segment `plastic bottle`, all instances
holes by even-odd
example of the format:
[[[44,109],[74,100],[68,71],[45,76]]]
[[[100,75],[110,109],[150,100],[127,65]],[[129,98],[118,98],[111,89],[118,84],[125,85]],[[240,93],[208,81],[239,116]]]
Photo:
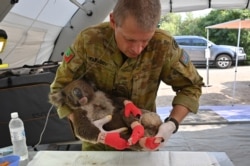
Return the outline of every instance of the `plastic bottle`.
[[[11,137],[11,141],[13,146],[13,154],[21,156],[20,157],[20,161],[27,160],[28,160],[28,150],[26,142],[26,138],[25,133],[23,121],[18,117],[18,113],[17,112],[13,112],[12,114],[11,112],[11,119],[9,123],[9,128]]]

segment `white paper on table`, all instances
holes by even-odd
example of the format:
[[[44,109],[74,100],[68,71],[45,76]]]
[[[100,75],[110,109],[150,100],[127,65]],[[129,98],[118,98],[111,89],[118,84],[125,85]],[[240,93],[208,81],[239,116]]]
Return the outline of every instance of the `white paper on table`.
[[[219,165],[216,159],[210,156],[205,152],[170,152],[166,151],[148,152],[125,152],[111,151],[113,152],[107,151],[103,152],[97,151],[53,151],[39,151],[28,165],[29,166],[70,166],[130,166],[210,166],[213,164],[218,164],[212,166],[219,166]]]
[[[220,166],[220,165],[217,160],[214,156],[210,155],[206,152],[170,152],[170,166]]]

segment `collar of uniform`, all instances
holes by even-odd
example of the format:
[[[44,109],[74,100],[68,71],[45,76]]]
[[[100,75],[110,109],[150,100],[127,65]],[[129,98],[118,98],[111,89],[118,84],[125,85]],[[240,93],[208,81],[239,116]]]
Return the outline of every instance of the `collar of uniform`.
[[[154,35],[149,42],[146,48],[144,49],[148,52],[155,50],[158,45],[159,47],[159,41],[157,40],[155,35]]]
[[[114,31],[111,31],[113,32],[109,32],[111,33],[106,36],[108,37],[104,39],[104,43],[103,44],[105,48],[106,49],[107,49],[112,52],[114,53],[115,52],[118,50],[118,47],[117,47],[114,35]]]
[[[156,29],[156,30],[153,36],[149,42],[148,45],[145,49],[149,52],[155,50],[159,50],[161,46],[165,47],[172,43],[171,40],[172,39],[170,35],[167,32],[160,29]]]

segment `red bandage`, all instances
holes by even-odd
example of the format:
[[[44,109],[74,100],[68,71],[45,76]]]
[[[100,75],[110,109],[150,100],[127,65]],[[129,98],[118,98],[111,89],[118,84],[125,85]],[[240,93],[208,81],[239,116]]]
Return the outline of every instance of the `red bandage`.
[[[129,144],[132,145],[138,142],[140,138],[142,138],[144,135],[144,127],[142,125],[138,125],[134,127],[132,133],[132,134],[129,140]]]
[[[161,144],[159,143],[155,143],[155,141],[156,137],[148,137],[146,140],[145,146],[149,149],[153,150],[159,146]]]
[[[140,109],[136,107],[133,103],[129,103],[125,105],[125,111],[124,111],[125,113],[125,117],[129,117],[129,116],[132,112],[133,116],[137,117],[135,116],[141,116],[141,114],[142,114]]]
[[[105,144],[110,146],[116,149],[121,150],[125,149],[129,147],[126,140],[125,140],[121,138],[119,133],[114,132],[112,133],[107,133],[104,141]]]

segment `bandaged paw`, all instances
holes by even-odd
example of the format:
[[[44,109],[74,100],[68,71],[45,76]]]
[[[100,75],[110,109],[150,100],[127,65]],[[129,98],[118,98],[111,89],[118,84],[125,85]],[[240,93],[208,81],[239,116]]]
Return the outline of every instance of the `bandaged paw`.
[[[125,105],[125,112],[124,110],[125,114],[125,117],[129,117],[131,113],[133,116],[140,118],[138,117],[140,117],[142,113],[140,109],[135,106],[132,102],[127,102]]]
[[[132,145],[137,143],[141,137],[142,138],[144,135],[144,128],[143,126],[139,124],[140,125],[137,125],[133,128],[131,137],[130,137],[128,141],[128,145]]]
[[[102,132],[99,134],[98,141],[98,142],[108,145],[118,150],[123,150],[129,147],[127,141],[120,137],[120,134],[116,132],[108,133]]]

